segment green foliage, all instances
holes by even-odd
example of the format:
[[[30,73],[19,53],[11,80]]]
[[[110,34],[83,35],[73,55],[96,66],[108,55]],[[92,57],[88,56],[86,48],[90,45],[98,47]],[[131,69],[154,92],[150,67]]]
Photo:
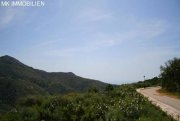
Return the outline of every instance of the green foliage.
[[[160,86],[162,81],[162,79],[157,77],[153,77],[155,78],[144,80],[146,81],[140,81],[136,83],[133,84],[138,88],[143,88],[153,86]]]
[[[108,84],[105,89],[105,91],[107,91],[108,92],[113,90],[114,89],[113,85],[109,84]]]
[[[89,89],[88,92],[91,93],[98,93],[100,91],[95,87],[93,87]]]
[[[89,93],[89,92],[81,94],[77,93],[72,93],[62,96],[44,96],[46,97],[41,96],[35,97],[36,96],[31,96],[21,100],[21,103],[12,111],[1,116],[0,119],[2,121],[43,121],[99,121],[138,121],[136,120],[146,121],[150,120],[157,121],[172,121],[172,118],[169,117],[158,108],[154,106],[145,98],[135,91],[135,85],[122,85],[115,88],[109,93]]]
[[[105,89],[106,83],[101,82],[96,80],[88,79],[77,76],[71,72],[66,72],[68,73],[62,72],[55,72],[49,73],[41,70],[35,69],[26,65],[22,63],[16,59],[12,57],[8,56],[3,56],[1,57],[0,58],[0,77],[7,78],[11,78],[12,81],[10,82],[16,81],[16,83],[23,80],[25,81],[22,82],[26,84],[21,86],[24,86],[20,88],[24,88],[25,85],[27,86],[27,85],[34,90],[46,93],[53,94],[61,93],[78,92],[87,91],[90,87],[94,87],[101,90]],[[23,91],[27,91],[29,90],[25,90]]]
[[[50,73],[30,67],[22,63],[16,59],[12,57],[8,56],[4,56],[0,57],[0,113],[1,113],[8,110],[12,107],[13,107],[18,98],[29,96],[28,95],[44,95],[62,94],[66,94],[70,92],[84,92],[88,90],[89,88],[93,87],[97,89],[98,90],[104,90],[106,85],[107,84],[96,80],[87,79],[77,76],[71,72],[66,73],[62,72],[54,72]]]
[[[0,57],[0,111],[7,109],[10,111],[0,115],[0,121],[138,121],[136,120],[145,121],[151,120],[156,121],[172,121],[173,119],[167,115],[158,108],[154,106],[145,98],[135,91],[136,87],[155,85],[160,82],[160,78],[155,78],[141,83],[135,84],[123,85],[114,87],[98,81],[82,78],[77,76],[72,73],[50,73],[28,67],[17,60],[13,58],[8,56]],[[60,93],[67,93],[69,94],[63,95],[59,95],[55,96],[48,94],[58,94]],[[174,76],[175,83],[180,77]],[[88,88],[90,90],[86,93],[76,93],[79,92],[86,92]],[[176,72],[175,75],[179,74],[179,72]],[[105,92],[101,91],[105,89]],[[68,93],[70,92],[75,92],[73,93]]]
[[[0,104],[13,104],[15,99],[17,95],[16,90],[14,87],[15,84],[14,83],[12,79],[8,78],[4,78],[0,77],[0,101],[1,103]]]
[[[164,64],[166,65],[164,66],[162,66],[160,67],[161,71],[162,83],[162,87],[167,90],[172,92],[176,92],[180,93],[180,60],[179,58],[175,58],[171,60],[170,60]]]

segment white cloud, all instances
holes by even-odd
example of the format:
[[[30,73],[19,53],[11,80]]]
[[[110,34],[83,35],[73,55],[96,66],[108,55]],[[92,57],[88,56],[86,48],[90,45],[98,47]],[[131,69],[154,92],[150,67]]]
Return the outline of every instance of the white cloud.
[[[14,21],[18,19],[18,17],[20,17],[23,13],[23,9],[13,8],[4,8],[6,9],[1,9],[0,18],[0,28],[6,27],[6,26],[10,24]]]
[[[166,22],[157,20],[156,21],[140,22],[138,22],[137,20],[136,25],[135,25],[131,28],[127,30],[120,33],[117,32],[116,35],[115,35],[118,40],[122,42],[133,42],[138,41],[140,42],[151,41],[163,34],[167,29],[168,25]]]
[[[67,46],[60,46],[64,44],[65,41],[66,43],[70,42],[75,40],[69,40],[69,38],[68,37],[60,40],[59,39],[54,41],[48,40],[50,41],[45,41],[42,43],[35,45],[30,52],[35,51],[36,53],[37,54],[45,56],[49,56],[70,57],[76,57],[77,55],[86,54],[97,52],[103,50],[114,47],[114,46],[118,46],[120,47],[122,43],[124,47],[128,44],[131,44],[135,42],[143,42],[147,43],[154,40],[154,38],[158,37],[164,33],[167,30],[168,24],[167,22],[159,20],[145,21],[146,22],[137,20],[139,19],[134,19],[133,23],[137,23],[135,25],[128,29],[120,33],[120,31],[106,33],[102,31],[100,32],[95,31],[93,32],[89,32],[85,33],[89,36],[82,36],[79,40],[75,39],[77,43],[82,43],[78,45],[78,44],[71,46],[70,47],[67,43],[66,45]],[[86,19],[86,21],[90,14],[93,16],[94,15],[89,13],[87,16],[82,14]],[[96,11],[93,12],[99,15],[104,12],[99,12],[99,13],[95,10]]]
[[[50,40],[44,41],[34,46],[34,48],[46,48],[53,45],[57,44],[61,39],[57,39],[59,40]]]
[[[137,23],[137,25],[133,28],[125,32],[121,33],[104,33],[100,32],[95,34],[90,33],[92,34],[92,37],[90,38],[85,38],[87,37],[81,38],[81,41],[85,40],[85,43],[80,45],[72,46],[68,46],[68,45],[65,47],[54,48],[55,45],[61,45],[61,41],[62,42],[67,40],[49,41],[47,41],[39,44],[39,46],[36,45],[33,49],[33,50],[37,50],[36,49],[41,51],[40,53],[46,56],[54,56],[69,57],[76,56],[83,53],[90,53],[103,50],[109,48],[110,48],[116,45],[121,46],[122,43],[130,44],[137,41],[140,42],[146,42],[151,41],[156,37],[157,37],[163,33],[165,30],[166,32],[166,26],[165,22],[155,21],[151,22],[143,23]]]
[[[85,8],[80,10],[75,17],[75,19],[76,21],[84,23],[93,22],[101,21],[111,19],[112,17],[112,15],[109,11],[105,10],[98,8],[100,9],[95,8],[91,7],[93,8]]]
[[[53,48],[46,50],[48,49],[44,50],[43,49],[44,55],[49,56],[54,56],[69,57],[76,56],[83,53],[89,53],[97,51],[102,49],[103,48],[110,47],[114,45],[114,40],[101,40],[99,41],[95,41],[88,44],[86,44],[83,46],[70,47],[69,49],[69,47],[65,48],[54,48],[53,50]],[[41,54],[43,54],[42,52]]]
[[[114,39],[107,36],[105,37],[106,36],[102,37],[91,39],[87,42],[83,44],[75,46],[67,46],[69,45],[64,46],[60,46],[62,42],[67,40],[61,40],[63,39],[48,41],[44,41],[38,44],[39,43],[37,43],[28,50],[31,52],[37,52],[35,53],[40,55],[47,56],[51,56],[68,57],[72,57],[76,56],[80,54],[90,53],[98,51],[104,49],[114,46],[115,42],[115,40],[112,40]]]

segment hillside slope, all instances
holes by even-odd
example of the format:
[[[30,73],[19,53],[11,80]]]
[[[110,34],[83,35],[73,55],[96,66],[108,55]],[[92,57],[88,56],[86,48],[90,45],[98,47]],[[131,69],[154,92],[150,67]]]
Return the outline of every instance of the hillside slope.
[[[57,94],[61,94],[71,92],[81,92],[86,91],[90,88],[95,87],[101,90],[105,88],[106,84],[102,82],[95,80],[83,78],[76,75],[71,72],[66,72],[68,73],[62,72],[48,72],[36,69],[33,68],[22,63],[16,59],[7,55],[5,56],[0,57],[0,100],[3,104],[4,102],[8,103],[12,103],[16,98],[28,95],[42,95]]]

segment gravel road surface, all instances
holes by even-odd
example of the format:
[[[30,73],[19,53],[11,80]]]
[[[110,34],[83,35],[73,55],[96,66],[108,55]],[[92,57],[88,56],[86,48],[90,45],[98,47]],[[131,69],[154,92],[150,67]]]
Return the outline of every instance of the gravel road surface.
[[[167,114],[171,115],[175,120],[180,121],[180,100],[172,97],[169,97],[169,96],[158,93],[157,90],[158,90],[162,87],[149,87],[147,88],[143,88],[137,89],[137,93],[138,92],[142,94],[146,97],[148,97],[149,100],[152,101],[153,104],[160,107],[163,111],[167,112]]]

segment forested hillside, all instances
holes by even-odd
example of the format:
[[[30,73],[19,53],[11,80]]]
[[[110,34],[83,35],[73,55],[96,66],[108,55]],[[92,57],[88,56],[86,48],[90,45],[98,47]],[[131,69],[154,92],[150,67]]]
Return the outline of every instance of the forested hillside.
[[[71,72],[66,73],[62,72],[55,73],[51,73],[40,70],[35,69],[31,67],[25,65],[16,59],[9,56],[4,56],[0,58],[0,121],[174,121],[171,117],[166,115],[166,113],[161,111],[158,107],[153,106],[145,97],[136,92],[136,89],[142,87],[155,86],[159,85],[164,84],[164,75],[160,78],[156,77],[147,80],[125,85],[116,86],[108,84],[98,81],[84,78],[77,76]],[[173,79],[177,79],[177,77]],[[176,85],[176,81],[174,81]]]
[[[68,73],[62,72],[48,72],[32,68],[22,63],[16,59],[12,57],[8,56],[3,56],[1,57],[0,58],[0,108],[1,106],[0,111],[5,109],[14,104],[18,98],[30,95],[48,95],[59,94],[63,94],[71,92],[85,92],[89,90],[91,88],[96,88],[99,90],[104,90],[107,84],[96,80],[88,79],[80,77],[71,72],[66,72]]]

